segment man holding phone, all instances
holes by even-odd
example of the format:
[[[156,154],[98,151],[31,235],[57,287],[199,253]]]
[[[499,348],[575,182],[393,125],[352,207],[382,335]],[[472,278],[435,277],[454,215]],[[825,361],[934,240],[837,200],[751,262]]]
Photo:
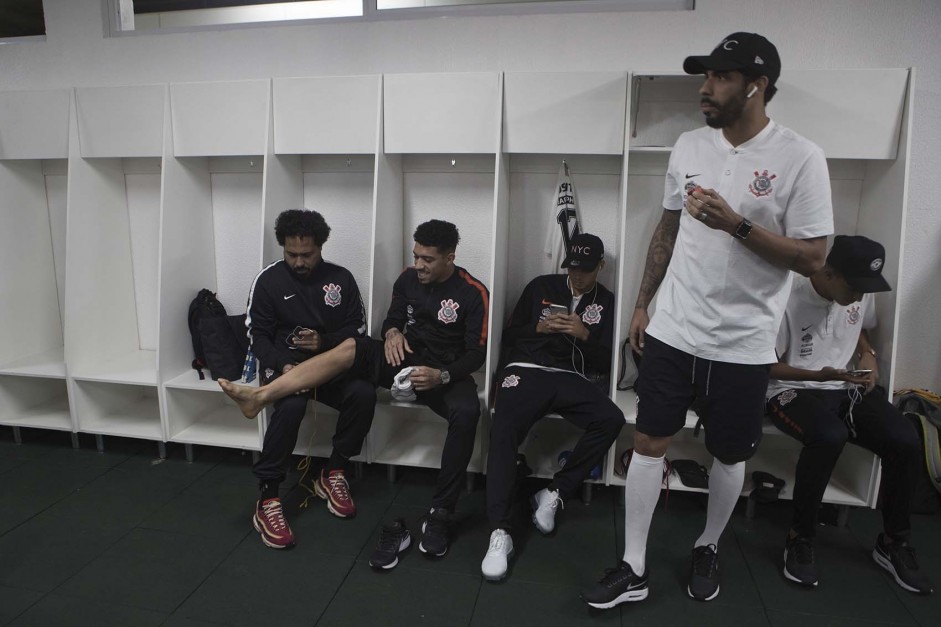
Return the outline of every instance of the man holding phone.
[[[870,342],[869,333],[876,325],[873,293],[891,290],[882,273],[886,256],[882,245],[864,236],[836,236],[824,267],[809,277],[795,278],[777,341],[778,363],[773,365],[767,394],[769,415],[777,428],[804,443],[796,468],[793,498],[794,518],[785,542],[784,575],[788,580],[811,588],[819,583],[813,548],[819,508],[832,472],[847,441],[866,448],[882,458],[884,532],[877,538],[872,555],[877,564],[892,574],[898,585],[912,592],[930,594],[932,586],[918,566],[913,549],[909,546],[911,494],[921,446],[912,424],[880,393],[873,391],[879,375],[877,355]]]
[[[335,347],[348,338],[366,337],[366,319],[364,305],[355,279],[348,270],[323,259],[322,248],[331,231],[321,214],[312,211],[293,209],[282,212],[276,220],[275,231],[278,243],[283,247],[283,258],[267,266],[256,276],[250,292],[246,324],[253,351],[260,363],[262,385],[266,385],[308,359]],[[294,450],[300,426],[311,397],[339,411],[331,456],[313,483],[312,489],[326,502],[329,512],[341,518],[354,517],[356,510],[345,475],[348,460],[359,453],[373,419],[376,400],[375,386],[365,379],[350,375],[343,375],[318,388],[315,393],[306,390],[286,397],[275,403],[260,456],[253,469],[261,491],[253,521],[264,543],[271,548],[284,548],[294,543],[294,536],[283,515],[278,489],[286,474],[286,466]]]
[[[583,233],[572,237],[562,266],[568,273],[536,277],[525,287],[502,335],[505,367],[498,377],[487,469],[487,511],[492,530],[489,547],[481,566],[483,576],[490,581],[504,578],[513,549],[511,508],[516,484],[518,449],[533,425],[549,413],[557,413],[584,431],[562,469],[557,472],[548,486],[531,497],[532,521],[540,533],[549,534],[555,529],[555,517],[565,498],[575,493],[617,437],[625,421],[622,411],[609,399],[607,386],[611,363],[614,322],[614,295],[596,280],[604,264],[604,245],[599,237]]]

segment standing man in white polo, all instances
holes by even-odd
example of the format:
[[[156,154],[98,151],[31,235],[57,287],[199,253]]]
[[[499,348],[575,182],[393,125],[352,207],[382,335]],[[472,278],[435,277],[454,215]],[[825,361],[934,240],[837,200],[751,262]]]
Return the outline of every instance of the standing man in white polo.
[[[833,230],[829,175],[821,148],[768,118],[765,107],[774,94],[781,66],[777,48],[762,35],[736,32],[721,41],[709,55],[687,57],[684,71],[705,76],[699,93],[707,127],[683,134],[674,145],[666,174],[663,213],[649,247],[645,270],[630,326],[631,347],[643,356],[637,388],[639,400],[634,448],[625,486],[625,552],[622,561],[581,598],[593,607],[606,608],[647,598],[649,572],[645,553],[651,518],[661,490],[663,459],[673,436],[685,426],[687,410],[696,398],[705,433],[705,445],[714,458],[709,481],[709,499],[705,529],[692,546],[692,563],[687,591],[692,598],[708,602],[719,594],[718,542],[742,490],[745,462],[753,455],[760,439],[770,365],[776,362],[775,340],[788,297],[792,270],[808,277],[824,264],[827,237]],[[647,310],[662,281],[656,312],[650,320]]]

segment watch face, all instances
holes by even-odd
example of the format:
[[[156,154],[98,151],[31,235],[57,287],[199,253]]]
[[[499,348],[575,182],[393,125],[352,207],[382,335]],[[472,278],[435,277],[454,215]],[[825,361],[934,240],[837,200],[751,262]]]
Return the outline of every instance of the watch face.
[[[448,371],[441,371],[440,377],[441,379],[441,383],[444,384],[448,384],[450,381],[450,376]]]

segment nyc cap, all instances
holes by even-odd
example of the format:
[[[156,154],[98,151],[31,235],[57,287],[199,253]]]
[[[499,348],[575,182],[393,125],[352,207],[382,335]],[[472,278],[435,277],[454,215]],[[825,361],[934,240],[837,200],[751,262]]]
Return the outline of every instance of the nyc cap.
[[[602,240],[594,235],[583,233],[579,233],[573,237],[569,244],[567,251],[567,255],[561,265],[562,269],[570,267],[586,271],[591,271],[595,269],[604,256],[604,246]]]
[[[776,47],[764,37],[755,33],[738,32],[729,35],[718,44],[708,56],[690,56],[685,59],[683,69],[688,74],[704,74],[707,70],[718,71],[738,70],[768,78],[770,84],[774,84],[780,75],[781,63]]]
[[[827,264],[839,272],[847,282],[854,290],[867,293],[890,291],[891,287],[882,275],[885,258],[885,250],[881,244],[863,236],[853,236],[839,235],[834,238],[832,247],[827,259]]]

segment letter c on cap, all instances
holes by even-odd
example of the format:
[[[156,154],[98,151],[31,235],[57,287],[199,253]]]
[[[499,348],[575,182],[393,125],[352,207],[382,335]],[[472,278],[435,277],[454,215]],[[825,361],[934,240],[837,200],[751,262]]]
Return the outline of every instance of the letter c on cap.
[[[726,50],[727,50],[731,51],[732,49],[729,44],[736,44],[740,43],[736,40],[727,40],[723,42],[722,47]]]

